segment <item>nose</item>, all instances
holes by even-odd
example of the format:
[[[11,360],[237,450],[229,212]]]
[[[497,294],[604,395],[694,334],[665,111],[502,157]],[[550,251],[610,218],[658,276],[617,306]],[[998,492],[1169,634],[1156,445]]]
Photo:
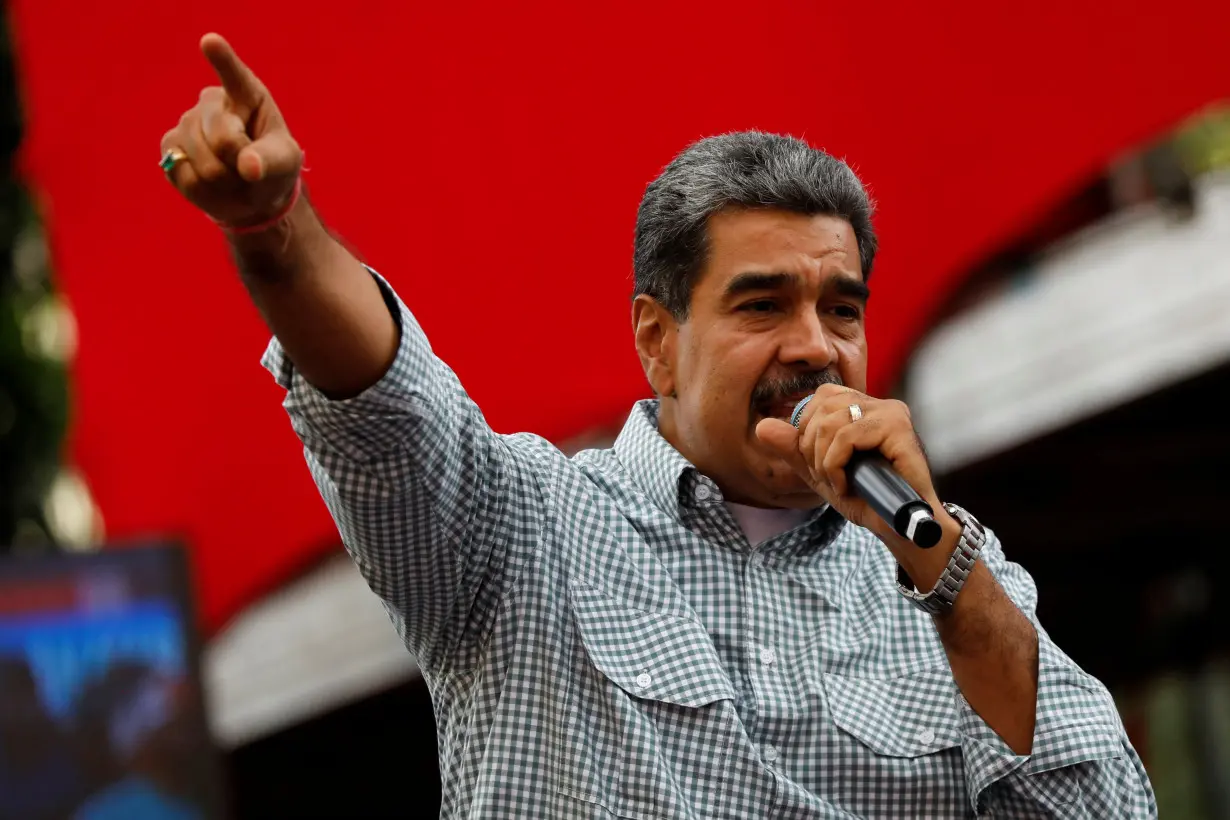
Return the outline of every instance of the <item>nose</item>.
[[[784,365],[799,366],[816,370],[823,369],[833,364],[837,358],[837,352],[817,312],[813,310],[804,310],[783,329],[785,335],[779,350],[779,359]]]

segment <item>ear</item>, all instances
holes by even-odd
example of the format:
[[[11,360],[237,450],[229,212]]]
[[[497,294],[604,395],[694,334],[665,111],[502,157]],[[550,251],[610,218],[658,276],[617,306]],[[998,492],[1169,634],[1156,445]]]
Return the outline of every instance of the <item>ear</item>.
[[[654,299],[646,294],[640,294],[634,300],[632,310],[632,320],[637,351],[644,371],[653,390],[659,396],[672,396],[675,392],[675,356],[677,340],[677,324],[670,312]]]

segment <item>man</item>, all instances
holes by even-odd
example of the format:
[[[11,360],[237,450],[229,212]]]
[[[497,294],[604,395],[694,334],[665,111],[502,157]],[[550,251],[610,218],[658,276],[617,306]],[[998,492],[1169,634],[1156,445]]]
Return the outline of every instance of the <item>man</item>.
[[[397,296],[330,236],[299,191],[302,155],[268,91],[219,36],[206,35],[201,47],[221,78],[162,140],[163,166],[173,184],[228,232],[243,280],[275,336],[264,361],[288,392],[286,405],[312,471],[349,551],[420,663],[437,705],[445,817],[922,817],[1153,816],[1149,783],[1106,690],[1056,648],[1034,620],[1034,584],[969,513],[938,499],[906,406],[866,396],[864,316],[876,243],[863,187],[844,164],[793,139],[752,133],[703,140],[685,151],[648,187],[637,218],[633,320],[636,347],[657,400],[638,403],[613,448],[566,457],[539,437],[495,435]],[[945,536],[931,551],[914,548],[850,494],[843,468],[855,450],[879,450],[934,509]],[[797,429],[787,421],[797,402],[811,395]]]

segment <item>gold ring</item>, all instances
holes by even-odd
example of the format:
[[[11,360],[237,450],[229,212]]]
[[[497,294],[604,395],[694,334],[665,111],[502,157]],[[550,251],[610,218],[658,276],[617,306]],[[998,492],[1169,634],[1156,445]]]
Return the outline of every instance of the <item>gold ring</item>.
[[[853,402],[848,408],[850,417],[852,422],[859,422],[863,417],[863,411],[859,404]]]
[[[175,167],[178,163],[187,159],[187,154],[178,149],[170,149],[165,152],[159,162],[159,166],[163,172],[169,174]]]

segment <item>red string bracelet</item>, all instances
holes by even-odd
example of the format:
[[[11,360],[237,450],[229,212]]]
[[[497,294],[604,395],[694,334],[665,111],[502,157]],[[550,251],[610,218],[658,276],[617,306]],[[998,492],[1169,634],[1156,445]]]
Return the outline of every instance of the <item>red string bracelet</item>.
[[[217,222],[222,228],[232,235],[238,236],[259,233],[270,229],[276,226],[286,219],[300,198],[302,186],[302,180],[301,176],[297,178],[289,198],[284,206],[271,218],[256,224],[247,226],[234,226],[221,222]]]

